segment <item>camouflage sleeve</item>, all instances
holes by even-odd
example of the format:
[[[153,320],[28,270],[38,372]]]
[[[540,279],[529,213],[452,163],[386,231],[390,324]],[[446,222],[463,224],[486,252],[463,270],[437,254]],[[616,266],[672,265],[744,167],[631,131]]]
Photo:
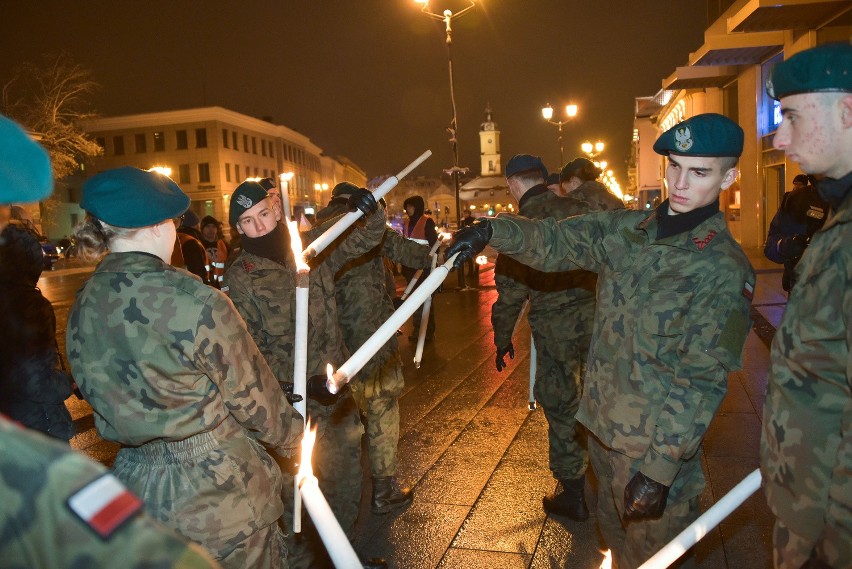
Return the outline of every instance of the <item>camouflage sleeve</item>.
[[[617,230],[620,212],[603,212],[571,217],[562,220],[546,219],[534,220],[511,214],[501,214],[491,220],[493,234],[489,244],[502,253],[508,254],[525,265],[544,272],[556,272],[574,270],[580,267],[597,273],[605,259],[604,238]]]
[[[498,294],[497,299],[492,306],[491,321],[494,334],[494,345],[500,348],[504,348],[511,342],[516,323],[521,312],[524,302],[529,297],[529,290],[526,284],[526,267],[517,261],[504,255],[498,255],[495,265],[495,282]]]
[[[751,327],[749,313],[755,278],[752,270],[727,270],[722,262],[715,279],[706,279],[700,284],[685,320],[672,380],[663,407],[657,419],[650,447],[645,456],[641,471],[647,476],[665,485],[671,485],[680,468],[681,461],[694,455],[698,449],[714,416],[726,393],[728,372],[739,368],[747,334]]]
[[[376,212],[357,223],[352,231],[342,238],[338,238],[333,245],[333,249],[324,261],[334,274],[349,261],[359,257],[377,247],[380,243],[386,227],[385,222],[386,218],[384,210],[380,205]],[[363,227],[359,223],[364,223]]]
[[[231,415],[255,438],[267,446],[286,454],[298,446],[303,427],[303,419],[290,405],[265,359],[259,350],[233,303],[224,294],[216,294],[202,312],[197,333],[195,359],[199,368],[204,370],[216,385]]]
[[[411,268],[421,268],[425,269],[430,267],[431,258],[429,255],[430,248],[425,245],[403,237],[402,235],[392,229],[386,228],[384,236],[382,254],[393,262],[398,263]]]

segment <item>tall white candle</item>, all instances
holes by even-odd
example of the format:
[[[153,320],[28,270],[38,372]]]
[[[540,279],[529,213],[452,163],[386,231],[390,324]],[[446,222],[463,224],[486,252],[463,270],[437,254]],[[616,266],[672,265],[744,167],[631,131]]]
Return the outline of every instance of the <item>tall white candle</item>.
[[[299,492],[307,510],[327,551],[332,562],[337,569],[363,569],[363,566],[344,532],[319,488],[317,478],[309,476],[301,479],[299,486]]]
[[[350,212],[346,214],[304,249],[304,259],[310,260],[321,252],[344,232],[356,221],[364,215],[361,211],[356,210],[355,212]],[[432,154],[429,149],[410,164],[395,176],[391,176],[372,192],[377,201],[383,197],[394,187],[398,184],[399,180],[409,173]]]
[[[349,381],[373,356],[414,312],[442,284],[453,265],[458,253],[436,268],[411,295],[342,366],[330,376],[326,387],[332,393],[337,393],[341,387]]]
[[[426,335],[428,330],[428,324],[431,307],[432,296],[431,295],[426,298],[423,305],[417,344],[415,353],[414,362],[415,368],[419,369],[421,364]],[[432,258],[431,263],[431,270],[435,270],[437,262],[437,257],[435,253],[436,248],[434,246],[430,254]]]
[[[739,506],[761,486],[761,473],[757,468],[669,543],[639,567],[639,569],[663,569],[667,568]]]

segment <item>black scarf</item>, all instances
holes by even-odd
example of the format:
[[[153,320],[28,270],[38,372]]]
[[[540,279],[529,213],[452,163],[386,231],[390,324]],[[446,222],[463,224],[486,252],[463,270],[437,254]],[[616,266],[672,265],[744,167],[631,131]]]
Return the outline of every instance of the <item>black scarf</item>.
[[[656,239],[660,239],[692,230],[703,222],[719,212],[720,203],[718,197],[714,202],[688,212],[672,215],[669,212],[669,198],[661,203],[656,210],[656,215],[658,222]]]
[[[285,229],[283,224],[279,222],[272,231],[265,235],[260,237],[250,238],[245,234],[241,235],[241,240],[243,249],[252,254],[286,265],[288,260],[291,256],[289,233]]]
[[[852,187],[852,171],[839,179],[824,178],[817,183],[817,189],[820,196],[831,205],[832,209],[836,212],[840,207]]]

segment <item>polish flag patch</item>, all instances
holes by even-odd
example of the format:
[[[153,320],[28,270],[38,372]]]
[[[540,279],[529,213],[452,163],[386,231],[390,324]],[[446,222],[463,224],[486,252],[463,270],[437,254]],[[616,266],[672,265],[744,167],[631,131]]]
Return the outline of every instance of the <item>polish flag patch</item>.
[[[107,539],[125,522],[142,509],[143,504],[141,500],[131,492],[113,475],[108,473],[93,481],[70,497],[67,502],[70,509],[102,538]]]
[[[750,282],[745,282],[742,291],[742,295],[750,301],[753,300],[754,287]]]

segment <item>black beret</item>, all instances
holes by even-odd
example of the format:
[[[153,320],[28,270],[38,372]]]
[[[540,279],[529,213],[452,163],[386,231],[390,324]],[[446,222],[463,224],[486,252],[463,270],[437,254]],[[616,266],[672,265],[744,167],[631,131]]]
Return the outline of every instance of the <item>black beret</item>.
[[[712,113],[706,113],[691,117],[677,124],[662,134],[654,144],[653,148],[656,153],[663,155],[671,153],[686,156],[724,157],[739,157],[742,153],[744,141],[744,133],[742,128],[732,120],[720,114]]]
[[[601,171],[592,161],[584,157],[578,157],[563,166],[560,172],[560,182],[567,181],[573,174],[583,179],[587,178],[595,179],[600,175]]]
[[[129,228],[153,226],[165,220],[177,217],[186,212],[190,204],[190,199],[172,179],[158,172],[142,170],[131,166],[126,166],[101,172],[85,182],[82,189],[81,208],[100,220],[114,226]]]
[[[786,60],[775,65],[766,84],[767,95],[775,99],[798,94],[814,92],[852,92],[852,46],[848,43],[828,43],[797,53]]]
[[[537,156],[526,154],[520,154],[512,157],[509,161],[506,168],[506,177],[508,178],[518,173],[526,171],[537,170],[541,173],[541,177],[547,179],[548,172],[541,158]]]
[[[240,184],[234,191],[230,199],[229,220],[231,225],[236,226],[240,216],[246,211],[267,197],[268,197],[268,192],[260,182],[247,180]]]
[[[36,202],[48,197],[53,192],[53,179],[50,162],[47,152],[28,135],[19,125],[0,114],[0,204]]]

